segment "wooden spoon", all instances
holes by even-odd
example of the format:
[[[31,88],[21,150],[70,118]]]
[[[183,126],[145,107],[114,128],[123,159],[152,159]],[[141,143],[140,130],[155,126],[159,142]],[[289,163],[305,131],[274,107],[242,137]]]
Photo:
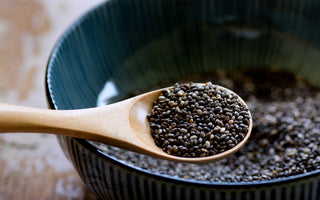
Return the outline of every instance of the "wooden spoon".
[[[159,89],[116,103],[105,106],[86,109],[70,110],[50,110],[24,107],[5,104],[0,104],[0,132],[4,133],[9,132],[28,132],[49,133],[68,136],[90,140],[99,142],[155,157],[177,162],[196,163],[206,163],[216,161],[232,154],[240,149],[250,136],[252,125],[252,120],[251,115],[248,131],[244,139],[233,148],[222,153],[212,156],[196,158],[189,158],[174,156],[166,153],[156,145],[151,135],[150,126],[146,116],[151,112],[152,105],[163,89]],[[246,105],[242,99],[240,100]]]

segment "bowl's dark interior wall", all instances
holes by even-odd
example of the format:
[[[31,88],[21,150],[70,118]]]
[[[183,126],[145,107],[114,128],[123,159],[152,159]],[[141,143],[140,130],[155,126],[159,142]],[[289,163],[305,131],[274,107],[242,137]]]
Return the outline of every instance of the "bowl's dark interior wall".
[[[161,82],[174,83],[177,79],[194,74],[199,74],[218,69],[230,70],[244,68],[271,67],[291,70],[316,84],[320,84],[319,50],[320,40],[318,36],[320,19],[319,4],[315,1],[268,1],[264,0],[256,1],[230,1],[218,0],[214,1],[184,0],[111,0],[98,8],[103,12],[92,12],[87,16],[79,20],[77,24],[66,35],[71,34],[67,41],[58,45],[56,49],[63,48],[51,60],[53,66],[50,70],[57,68],[66,68],[63,73],[55,74],[56,78],[50,83],[50,87],[57,88],[62,84],[69,90],[55,89],[54,92],[66,93],[58,96],[70,96],[70,99],[54,99],[59,109],[81,108],[85,106],[79,101],[85,99],[86,107],[96,106],[96,98],[107,81],[112,81],[121,95],[125,96],[135,91],[145,91]],[[80,86],[75,84],[79,81],[85,83]],[[82,93],[74,92],[81,87]],[[66,41],[66,36],[61,39]]]

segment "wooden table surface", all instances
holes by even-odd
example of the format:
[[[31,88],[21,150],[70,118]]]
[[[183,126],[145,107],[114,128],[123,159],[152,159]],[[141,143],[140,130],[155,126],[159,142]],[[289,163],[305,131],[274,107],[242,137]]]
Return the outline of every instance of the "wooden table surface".
[[[42,108],[47,108],[47,104],[45,96],[45,88],[44,81],[46,64],[51,51],[56,41],[71,23],[75,21],[80,15],[94,6],[103,1],[101,0],[0,0],[0,102]],[[0,200],[23,199],[31,200],[44,199],[96,199],[93,194],[86,190],[79,177],[74,170],[71,164],[64,156],[54,135],[14,133],[16,134],[0,134]]]

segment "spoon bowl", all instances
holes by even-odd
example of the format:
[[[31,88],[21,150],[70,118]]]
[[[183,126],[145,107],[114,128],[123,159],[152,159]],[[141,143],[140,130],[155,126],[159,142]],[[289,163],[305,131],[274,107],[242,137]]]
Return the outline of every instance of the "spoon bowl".
[[[180,157],[171,155],[165,152],[159,147],[155,143],[150,130],[150,125],[146,116],[152,110],[153,104],[163,89],[159,89],[116,103],[105,106],[85,109],[69,110],[49,110],[17,106],[5,104],[0,104],[0,132],[4,133],[9,132],[30,132],[49,133],[68,136],[85,139],[98,142],[155,157],[177,162],[194,163],[201,164],[216,161],[226,157],[236,152],[243,146],[250,136],[252,125],[252,118],[250,113],[250,121],[247,133],[242,141],[232,148],[223,152],[212,156],[191,158]],[[217,86],[224,90],[228,90],[230,93],[237,94],[223,87]],[[246,105],[244,101],[240,98],[242,104]]]

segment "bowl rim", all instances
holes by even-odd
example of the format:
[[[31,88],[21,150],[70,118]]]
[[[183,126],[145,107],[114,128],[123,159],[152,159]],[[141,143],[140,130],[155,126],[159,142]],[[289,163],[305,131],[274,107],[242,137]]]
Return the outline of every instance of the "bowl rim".
[[[184,185],[204,187],[226,188],[249,187],[261,187],[287,184],[293,181],[299,181],[303,179],[315,177],[320,176],[320,168],[312,171],[296,175],[292,175],[287,177],[282,177],[269,180],[250,181],[244,182],[220,182],[202,181],[194,179],[188,179],[180,177],[176,177],[169,175],[163,174],[132,165],[107,154],[107,153],[93,145],[87,140],[71,137],[67,137],[73,140],[80,144],[83,148],[89,151],[94,155],[104,160],[107,160],[120,167],[128,170],[135,173],[150,176],[155,179],[176,184],[178,183]],[[50,109],[54,109],[59,110],[56,104],[50,86],[51,74],[52,62],[55,58],[63,42],[69,35],[76,28],[93,13],[98,11],[102,6],[113,1],[107,0],[109,1],[102,2],[91,8],[86,11],[72,23],[68,26],[55,43],[49,55],[46,67],[45,78],[45,89],[47,102]]]

